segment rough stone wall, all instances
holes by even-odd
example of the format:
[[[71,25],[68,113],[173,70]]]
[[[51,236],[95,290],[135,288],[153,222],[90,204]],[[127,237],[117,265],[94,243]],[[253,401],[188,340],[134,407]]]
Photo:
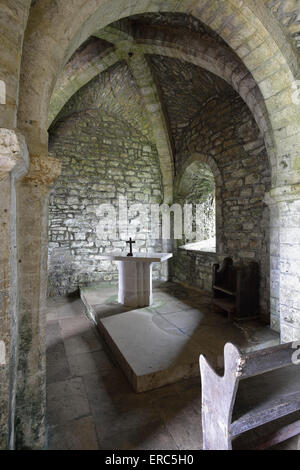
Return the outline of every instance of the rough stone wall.
[[[281,339],[283,342],[296,341],[299,339],[300,327],[300,277],[291,275],[292,270],[300,266],[300,204],[299,200],[292,200],[282,201],[278,204],[270,204],[271,214],[270,247],[271,255],[271,273],[274,273],[271,279],[271,312],[272,328],[281,332]]]
[[[216,253],[212,253],[188,250],[178,248],[172,260],[172,267],[173,279],[182,283],[192,285],[198,288],[209,295],[211,295],[212,285],[212,265],[222,260]]]
[[[116,265],[100,258],[101,254],[126,249],[125,239],[120,240],[118,232],[115,237],[109,236],[109,240],[99,239],[96,229],[100,219],[97,209],[100,204],[113,204],[117,209],[119,196],[126,196],[129,205],[137,203],[161,203],[162,198],[161,185],[161,176],[156,148],[149,137],[147,122],[142,120],[142,111],[139,107],[139,94],[135,97],[132,84],[131,102],[124,112],[129,113],[134,109],[134,98],[137,111],[132,122],[138,123],[139,127],[131,125],[120,113],[117,104],[119,94],[125,99],[123,94],[130,85],[130,76],[125,77],[127,70],[124,64],[119,65],[102,76],[98,77],[80,91],[68,105],[51,131],[50,142],[51,155],[62,160],[62,173],[56,183],[50,196],[49,221],[49,256],[48,289],[49,295],[60,295],[76,291],[79,285],[103,280],[108,281],[116,281],[118,277]],[[148,229],[146,228],[137,233],[134,249],[140,251],[154,250],[161,251],[160,241],[152,240]],[[155,265],[154,278],[160,277],[160,267]],[[118,77],[122,84],[119,88],[113,86]],[[134,222],[134,214],[128,218]],[[101,100],[101,109],[97,106]]]
[[[237,261],[248,262],[252,260],[258,261],[260,266],[260,297],[261,313],[265,316],[269,316],[269,211],[263,200],[265,193],[270,189],[270,172],[263,140],[255,123],[247,107],[238,96],[220,97],[212,100],[202,108],[202,112],[192,119],[186,129],[176,156],[177,172],[182,167],[187,159],[193,154],[198,153],[207,157],[207,161],[216,164],[221,174],[221,180],[220,197],[216,200],[217,212],[222,219],[216,222],[221,233],[217,234],[217,256],[194,253],[188,253],[178,250],[173,262],[174,272],[174,277],[186,282],[193,284],[204,290],[211,290],[211,274],[212,258],[222,259],[226,256],[231,256]]]

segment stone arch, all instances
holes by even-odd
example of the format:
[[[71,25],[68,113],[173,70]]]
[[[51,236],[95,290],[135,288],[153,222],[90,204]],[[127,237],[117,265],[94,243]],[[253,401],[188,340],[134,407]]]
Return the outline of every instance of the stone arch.
[[[142,54],[155,54],[178,59],[188,62],[201,67],[213,73],[226,81],[242,98],[247,104],[264,136],[266,145],[272,146],[273,142],[271,127],[263,98],[260,91],[251,75],[237,58],[222,46],[218,45],[208,48],[206,43],[189,44],[187,48],[187,43],[182,39],[176,42],[169,40],[166,41],[166,45],[160,43],[158,39],[148,40],[140,40],[135,46],[131,46],[131,49],[135,49]],[[100,56],[98,60],[95,58],[90,65],[86,64],[84,68],[77,69],[70,64],[65,73],[62,71],[55,88],[50,102],[49,117],[49,123],[50,125],[57,113],[64,105],[70,97],[74,94],[94,76],[120,59],[120,53],[109,51],[105,57]]]
[[[91,0],[83,4],[83,0],[78,0],[69,4],[58,2],[51,6],[49,2],[37,3],[32,10],[32,17],[25,38],[20,99],[19,125],[28,137],[28,143],[32,153],[39,153],[42,147],[47,148],[46,120],[50,98],[59,70],[79,45],[97,29],[117,20],[130,15],[152,11],[172,11],[191,14],[218,33],[239,56],[258,84],[266,104],[274,135],[275,147],[268,147],[273,173],[273,186],[282,186],[299,182],[299,174],[292,170],[296,158],[294,146],[300,141],[299,131],[300,123],[299,111],[292,100],[292,85],[296,69],[297,60],[292,47],[274,18],[266,14],[265,7],[254,0],[249,0],[242,5],[235,0],[224,1],[184,0],[180,2],[174,0],[149,2],[145,0],[134,2],[124,0],[95,2]],[[288,153],[291,164],[283,171],[278,171],[280,158]],[[52,27],[44,27],[50,18]],[[39,47],[35,46],[38,37]],[[252,21],[248,22],[251,14]]]
[[[261,93],[252,76],[234,53],[228,48],[215,43],[213,48],[207,41],[200,42],[194,38],[191,40],[183,35],[178,38],[165,31],[155,31],[153,36],[152,31],[143,28],[144,37],[139,34],[136,39],[127,34],[127,40],[124,39],[124,33],[112,27],[102,30],[103,39],[110,38],[113,32],[113,39],[116,50],[112,51],[109,47],[106,54],[100,54],[99,58],[95,57],[89,65],[79,59],[80,68],[76,68],[76,57],[74,61],[70,61],[62,72],[59,77],[50,102],[49,123],[69,98],[98,73],[121,59],[128,60],[127,50],[134,51],[134,56],[141,56],[157,54],[182,60],[204,68],[225,80],[239,94],[249,107],[264,137],[266,145],[273,146],[273,140],[270,123]],[[167,134],[166,127],[158,115],[153,125],[154,129],[159,129],[158,144],[165,191],[165,199],[170,201],[172,189],[172,176],[173,158],[170,146],[166,145],[168,137],[161,143],[160,134]],[[148,67],[146,61],[140,61],[144,66],[144,75],[149,76]],[[130,67],[134,77],[139,77],[141,73],[134,73],[134,64],[131,60]],[[146,81],[144,76],[141,82],[144,89]],[[151,79],[151,88],[156,87]],[[144,100],[149,96],[145,94]]]
[[[216,192],[216,253],[222,253],[223,251],[222,235],[223,219],[222,206],[221,201],[222,193],[223,179],[222,175],[214,158],[210,155],[206,155],[199,153],[194,153],[187,158],[180,170],[177,174],[174,183],[174,197],[176,200],[176,194],[177,194],[183,177],[187,169],[196,161],[202,163],[208,167],[211,171],[214,177]]]
[[[18,316],[21,320],[19,334],[21,339],[26,339],[30,330],[32,340],[30,346],[20,343],[20,349],[29,354],[24,355],[22,375],[18,384],[16,429],[17,447],[34,448],[43,447],[45,441],[44,436],[45,393],[44,388],[44,310],[46,258],[46,197],[49,187],[57,172],[56,163],[47,156],[47,120],[50,98],[60,71],[76,49],[97,30],[124,17],[145,12],[170,11],[191,14],[218,33],[237,54],[253,77],[262,94],[270,121],[273,140],[268,147],[273,176],[272,203],[274,207],[274,276],[274,323],[281,316],[283,327],[282,340],[296,339],[300,338],[299,319],[299,303],[291,304],[293,288],[299,291],[299,282],[292,284],[299,274],[299,266],[286,262],[282,272],[278,271],[280,256],[289,261],[292,257],[285,248],[290,229],[300,230],[295,221],[287,218],[299,214],[299,203],[295,199],[299,198],[299,165],[300,123],[299,110],[292,100],[294,79],[298,71],[298,59],[282,28],[260,0],[73,0],[69,2],[62,0],[38,0],[32,3],[29,23],[26,31],[22,59],[18,119],[18,127],[26,136],[31,158],[29,174],[17,188],[18,214],[18,253],[23,262],[19,265],[20,293]],[[21,43],[21,35],[17,34],[13,47],[13,72],[7,77],[12,80],[12,113],[1,113],[5,127],[15,126]],[[17,2],[26,6],[25,14],[19,16],[26,22],[30,1]],[[1,62],[1,80],[8,69],[5,59]],[[7,0],[7,5],[16,5],[15,0]],[[286,274],[292,279],[286,282]],[[8,33],[2,36],[8,40]],[[33,249],[36,255],[32,257]]]

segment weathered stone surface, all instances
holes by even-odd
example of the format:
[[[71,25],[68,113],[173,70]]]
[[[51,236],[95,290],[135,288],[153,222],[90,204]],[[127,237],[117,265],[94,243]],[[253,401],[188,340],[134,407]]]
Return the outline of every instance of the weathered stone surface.
[[[9,404],[9,397],[10,393],[9,386],[10,367],[9,360],[9,355],[11,343],[10,305],[10,277],[9,272],[10,264],[9,255],[10,243],[9,232],[7,234],[7,229],[9,230],[9,219],[10,197],[10,180],[7,178],[0,182],[0,188],[4,195],[0,199],[1,220],[0,233],[2,241],[0,251],[1,278],[0,289],[0,337],[5,346],[5,353],[7,364],[0,364],[0,448],[7,448],[8,446]]]
[[[1,241],[0,248],[0,339],[4,344],[5,359],[0,366],[0,448],[12,448],[14,444],[14,431],[15,401],[17,374],[18,323],[17,304],[17,298],[18,284],[16,262],[17,255],[16,244],[16,225],[17,221],[15,187],[15,183],[25,172],[28,166],[28,153],[24,137],[16,130],[1,128],[0,133],[0,189],[1,193],[0,202],[0,237]]]
[[[247,262],[254,259],[260,263],[260,291],[261,313],[265,318],[269,317],[269,211],[264,202],[264,195],[270,189],[271,177],[266,152],[261,135],[248,109],[237,95],[228,96],[219,94],[218,98],[210,100],[202,109],[201,115],[197,114],[187,122],[184,128],[177,127],[181,137],[178,143],[176,158],[177,170],[180,176],[183,168],[189,169],[189,163],[197,159],[210,167],[216,180],[216,220],[217,256],[195,252],[191,253],[184,253],[179,249],[172,262],[174,269],[174,276],[181,281],[193,284],[206,291],[211,291],[211,269],[213,262],[217,262],[226,256],[231,256],[238,261]],[[178,94],[176,103],[177,108],[173,107],[173,119],[176,123],[176,116],[183,104]],[[179,241],[179,245],[185,244]]]
[[[144,115],[139,91],[135,86],[126,65],[122,63],[116,66],[91,82],[74,97],[63,111],[56,124],[51,130],[50,139],[51,154],[62,161],[62,174],[57,181],[50,198],[49,245],[49,277],[48,290],[50,295],[64,294],[76,291],[80,285],[96,281],[113,281],[118,279],[117,267],[110,262],[99,259],[101,254],[127,248],[125,240],[118,235],[114,236],[110,232],[107,240],[97,238],[96,228],[100,220],[97,210],[102,203],[110,203],[118,210],[119,196],[127,197],[129,207],[136,203],[160,203],[162,199],[161,176],[157,154],[147,119]],[[149,228],[145,227],[136,235],[137,243],[134,248],[141,252],[150,249],[161,251],[159,240],[152,240]],[[159,277],[160,267],[156,265],[154,278]],[[121,106],[123,100],[130,98],[130,104]],[[134,213],[128,219],[134,221]]]
[[[46,433],[45,410],[46,401],[45,366],[45,319],[46,261],[47,249],[46,244],[47,210],[47,197],[45,193],[45,187],[42,182],[40,192],[36,185],[22,181],[17,184],[18,224],[18,237],[20,241],[18,249],[18,275],[19,279],[18,292],[19,296],[18,311],[18,375],[16,399],[15,439],[15,446],[19,449],[40,449],[44,447]],[[41,265],[45,267],[45,271],[41,269]],[[29,206],[33,212],[28,211]]]
[[[49,189],[61,172],[61,162],[57,159],[49,157],[51,156],[32,155],[31,154],[30,159],[29,172],[25,176],[23,180],[25,183],[33,185],[33,187],[37,188],[37,191],[43,191],[42,187],[47,193]]]
[[[147,58],[159,55],[172,58],[180,59],[186,63],[190,63],[209,71],[206,77],[204,70],[200,81],[195,66],[193,74],[193,83],[186,83],[179,91],[180,95],[184,89],[194,90],[196,84],[199,89],[196,100],[190,100],[191,93],[185,93],[186,102],[190,105],[182,110],[185,115],[190,106],[192,111],[211,91],[215,92],[217,82],[219,90],[224,88],[224,83],[216,77],[222,78],[238,92],[252,111],[258,125],[264,134],[269,129],[269,125],[265,108],[260,92],[253,79],[240,60],[228,47],[224,41],[196,19],[188,15],[169,14],[152,15],[141,15],[118,22],[96,32],[96,36],[114,44],[116,49],[112,53],[108,48],[105,56],[101,53],[86,64],[86,55],[93,44],[83,45],[62,71],[56,84],[50,105],[50,111],[51,120],[55,113],[55,103],[59,101],[60,107],[88,81],[98,74],[100,70],[104,70],[114,63],[122,59],[126,60],[140,88],[152,122],[153,130],[157,132],[156,143],[161,160],[162,172],[165,179],[166,193],[170,193],[167,165],[164,170],[164,164],[173,166],[171,154],[172,140],[165,134],[169,126],[164,107],[159,106],[159,88],[148,72],[147,61],[141,60],[143,55]],[[184,77],[191,75],[190,70],[183,73]],[[181,28],[179,30],[170,28],[168,24]],[[171,198],[169,194],[164,200]],[[206,47],[209,40],[210,48]],[[182,64],[182,69],[187,67]],[[227,86],[227,92],[231,89]],[[171,89],[173,84],[169,83]],[[211,72],[216,76],[211,76]]]
[[[175,144],[176,152],[179,150],[184,132],[191,121],[199,119],[199,110],[204,107],[206,102],[216,96],[226,95],[230,97],[234,95],[234,90],[223,80],[207,71],[187,62],[178,59],[166,57],[159,55],[150,55],[150,63],[158,79],[170,124],[173,139]]]
[[[264,0],[268,7],[284,28],[286,28],[292,41],[294,42],[299,52],[300,46],[300,39],[299,16],[300,12],[299,3],[295,0],[288,0],[290,1],[282,0]]]
[[[18,213],[16,228],[16,238],[18,242],[17,262],[18,266],[17,274],[18,278],[18,296],[16,296],[16,303],[18,311],[17,324],[18,346],[17,357],[17,379],[14,385],[16,395],[13,405],[15,409],[15,417],[12,425],[14,432],[14,441],[13,446],[19,449],[40,449],[45,447],[46,425],[45,417],[46,395],[45,372],[46,366],[45,327],[46,317],[45,310],[47,255],[48,195],[50,188],[60,171],[60,162],[56,159],[32,155],[28,173],[16,183],[16,206]]]
[[[281,340],[285,342],[300,340],[300,278],[299,221],[300,205],[299,200],[295,199],[297,195],[298,188],[287,187],[278,191],[272,191],[267,195],[266,200],[270,207],[271,218],[270,229],[270,234],[272,253],[270,292],[271,298],[271,323],[276,330],[281,332]]]
[[[257,322],[254,327],[248,325],[241,329],[226,319],[210,310],[209,299],[193,289],[170,283],[161,283],[161,287],[153,290],[153,303],[150,307],[133,310],[121,313],[112,313],[113,308],[110,304],[111,316],[101,315],[101,304],[109,305],[112,292],[106,293],[100,285],[80,290],[89,314],[96,321],[100,332],[133,388],[137,392],[148,391],[190,377],[199,376],[199,349],[209,357],[211,363],[221,366],[222,348],[228,340],[248,351],[277,344],[280,336]],[[115,295],[117,291],[115,286]]]
[[[0,81],[4,83],[5,95],[1,100],[0,109],[0,127],[16,127],[17,123],[17,110],[19,87],[19,76],[21,64],[23,39],[29,13],[30,5],[30,0],[6,0],[1,2],[0,31],[0,55],[1,59],[0,64]]]
[[[14,168],[17,163],[22,161],[22,157],[27,151],[27,149],[24,137],[17,131],[13,129],[7,129],[1,128],[0,131],[0,180],[6,177],[9,172]]]

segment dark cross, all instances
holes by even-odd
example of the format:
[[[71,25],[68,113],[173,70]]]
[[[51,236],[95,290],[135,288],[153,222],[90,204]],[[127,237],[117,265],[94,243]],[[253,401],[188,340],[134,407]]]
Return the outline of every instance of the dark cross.
[[[133,242],[131,236],[129,240],[130,241],[125,241],[127,242],[125,243],[130,245],[130,253],[127,254],[127,256],[133,256],[132,247],[132,245],[136,243],[134,240]]]

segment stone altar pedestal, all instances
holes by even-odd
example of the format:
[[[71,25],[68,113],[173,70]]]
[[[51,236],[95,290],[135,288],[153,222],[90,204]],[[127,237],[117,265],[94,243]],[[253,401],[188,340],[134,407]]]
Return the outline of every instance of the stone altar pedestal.
[[[162,262],[169,259],[174,255],[171,253],[137,253],[132,256],[128,256],[121,254],[116,254],[102,255],[102,259],[108,259],[112,261],[116,261],[118,265],[119,279],[118,302],[126,306],[133,307],[144,307],[149,306],[153,303],[152,292],[152,264],[155,262]]]

